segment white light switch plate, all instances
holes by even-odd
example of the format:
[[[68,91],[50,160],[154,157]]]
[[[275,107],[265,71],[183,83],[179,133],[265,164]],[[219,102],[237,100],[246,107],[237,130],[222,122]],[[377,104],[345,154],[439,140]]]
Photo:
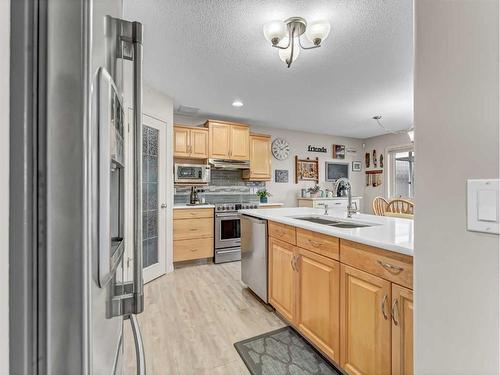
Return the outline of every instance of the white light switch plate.
[[[479,180],[467,180],[467,230],[495,234],[500,234],[500,225],[499,221],[500,207],[500,180],[496,179],[483,179]]]

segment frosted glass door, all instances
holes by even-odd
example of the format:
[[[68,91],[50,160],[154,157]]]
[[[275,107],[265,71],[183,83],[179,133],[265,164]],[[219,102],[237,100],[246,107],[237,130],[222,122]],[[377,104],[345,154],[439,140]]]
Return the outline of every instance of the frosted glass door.
[[[144,277],[145,283],[164,274],[166,269],[165,258],[165,237],[166,233],[165,224],[165,210],[161,203],[165,203],[166,192],[165,169],[166,157],[165,153],[166,135],[165,124],[148,116],[144,116],[143,133],[143,156],[142,160],[143,174],[143,259]]]

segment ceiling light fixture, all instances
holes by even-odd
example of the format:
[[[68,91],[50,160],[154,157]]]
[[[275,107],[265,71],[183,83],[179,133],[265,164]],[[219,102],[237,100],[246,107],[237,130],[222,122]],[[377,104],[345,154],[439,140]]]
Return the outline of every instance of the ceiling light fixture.
[[[239,100],[234,100],[232,104],[233,107],[238,107],[238,108],[243,106],[243,102]]]
[[[386,132],[394,134],[405,134],[405,133],[409,136],[411,143],[414,143],[414,127],[412,126],[409,128],[397,131],[394,131],[387,128],[379,121],[383,118],[382,117],[381,115],[376,115],[378,116],[373,116],[372,119],[374,119],[380,127],[384,129]]]
[[[286,63],[288,68],[297,58],[301,49],[307,50],[317,48],[321,46],[321,42],[325,40],[328,36],[330,31],[330,24],[326,21],[317,21],[308,25],[305,19],[301,17],[292,17],[284,21],[273,21],[264,25],[263,30],[265,38],[270,42],[272,46],[279,49],[279,58]],[[303,46],[301,36],[305,33],[306,38],[313,44],[310,46]],[[282,45],[279,44],[283,41]]]

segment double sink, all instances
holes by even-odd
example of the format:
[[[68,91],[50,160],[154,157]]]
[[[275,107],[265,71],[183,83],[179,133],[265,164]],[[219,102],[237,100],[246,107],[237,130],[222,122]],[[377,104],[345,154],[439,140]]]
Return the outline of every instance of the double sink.
[[[314,215],[316,216],[293,217],[294,219],[306,221],[313,223],[330,226],[331,227],[350,229],[356,228],[371,227],[379,224],[370,223],[364,222],[344,221],[333,218],[329,218],[326,216]]]

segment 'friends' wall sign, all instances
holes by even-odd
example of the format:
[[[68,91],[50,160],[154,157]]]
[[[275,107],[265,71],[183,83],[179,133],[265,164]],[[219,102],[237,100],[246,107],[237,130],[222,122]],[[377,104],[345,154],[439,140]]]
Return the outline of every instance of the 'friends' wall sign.
[[[325,147],[317,147],[310,145],[309,145],[307,150],[308,152],[312,152],[327,153],[327,148]]]

